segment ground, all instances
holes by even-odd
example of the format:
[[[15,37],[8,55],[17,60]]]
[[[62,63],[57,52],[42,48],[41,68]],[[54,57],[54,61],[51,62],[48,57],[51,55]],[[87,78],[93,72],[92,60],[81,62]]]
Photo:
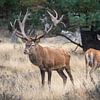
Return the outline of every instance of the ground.
[[[75,85],[73,86],[69,78],[69,76],[65,87],[64,89],[63,85],[63,81],[62,80],[57,73],[57,72],[54,71],[52,77],[51,90],[50,92],[47,83],[47,74],[46,77],[46,83],[44,88],[41,88],[41,81],[40,74],[38,66],[35,66],[31,64],[29,60],[27,55],[24,55],[23,51],[24,49],[24,44],[20,44],[6,43],[8,42],[2,43],[0,45],[0,100],[99,100],[100,96],[100,80],[99,75],[100,77],[100,73],[99,68],[93,75],[97,86],[99,91],[98,92],[95,86],[94,86],[90,80],[89,75],[87,80],[85,77],[85,68],[84,53],[79,47],[77,51],[73,53],[72,51],[76,46],[70,43],[59,43],[57,42],[53,43],[46,41],[47,42],[44,41],[40,43],[42,44],[40,45],[45,46],[60,48],[63,48],[70,53],[71,57],[71,61],[70,62],[72,74],[74,78]]]

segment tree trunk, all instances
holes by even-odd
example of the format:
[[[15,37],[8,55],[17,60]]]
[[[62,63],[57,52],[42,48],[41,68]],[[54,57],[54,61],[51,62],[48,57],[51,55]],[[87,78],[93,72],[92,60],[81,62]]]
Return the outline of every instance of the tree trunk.
[[[93,31],[91,28],[90,32],[88,29],[88,31],[86,30],[80,29],[81,33],[81,38],[83,47],[83,51],[85,51],[90,48],[94,48],[95,49],[100,50],[100,40],[98,40],[97,35],[98,32],[97,31]]]

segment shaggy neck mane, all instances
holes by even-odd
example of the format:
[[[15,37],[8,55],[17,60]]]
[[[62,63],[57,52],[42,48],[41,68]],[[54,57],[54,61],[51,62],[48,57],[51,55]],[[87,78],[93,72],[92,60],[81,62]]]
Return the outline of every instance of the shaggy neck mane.
[[[31,47],[30,50],[29,58],[32,63],[38,66],[38,62],[39,63],[41,58],[39,58],[41,54],[41,50],[42,52],[43,50],[42,46],[38,45]]]

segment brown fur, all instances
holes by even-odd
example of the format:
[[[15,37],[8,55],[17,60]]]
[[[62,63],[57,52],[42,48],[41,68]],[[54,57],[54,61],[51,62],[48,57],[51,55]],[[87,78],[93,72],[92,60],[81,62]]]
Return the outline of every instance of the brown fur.
[[[34,34],[36,35],[34,37],[28,36],[25,34],[25,24],[26,20],[30,15],[30,14],[27,9],[26,13],[23,19],[24,20],[20,20],[20,16],[17,21],[18,21],[20,30],[19,32],[15,27],[16,20],[15,19],[14,25],[10,22],[11,25],[14,30],[14,34],[15,32],[17,36],[26,41],[26,46],[24,52],[24,53],[29,55],[29,58],[31,62],[35,65],[37,65],[40,69],[42,81],[42,85],[44,85],[45,81],[44,83],[45,75],[45,71],[49,72],[48,73],[48,82],[49,86],[51,84],[51,80],[52,70],[56,70],[61,77],[62,77],[64,85],[66,82],[67,78],[68,77],[64,74],[63,69],[65,69],[69,76],[73,84],[73,78],[71,74],[70,67],[70,55],[66,52],[64,50],[58,49],[54,49],[46,47],[43,47],[37,44],[40,39],[41,38],[43,37],[50,32],[54,25],[55,25],[56,27],[59,22],[60,24],[63,17],[63,15],[58,19],[57,17],[58,15],[56,11],[54,10],[55,14],[56,12],[56,17],[55,17],[48,11],[47,11],[50,16],[51,16],[53,23],[49,28],[50,29],[45,30],[43,34],[39,35]],[[30,32],[29,33],[30,35]]]
[[[85,52],[85,56],[86,68],[86,78],[87,76],[87,70],[89,65],[91,68],[90,72],[89,72],[91,80],[93,81],[93,79],[91,75],[93,71],[94,72],[99,66],[100,68],[100,50],[96,50],[96,49],[91,48],[89,49]]]
[[[32,46],[29,50],[29,58],[31,62],[35,65],[39,66],[40,70],[42,70],[44,72],[46,71],[52,73],[52,70],[56,70],[62,78],[65,85],[67,77],[64,73],[63,70],[65,69],[67,72],[73,84],[73,80],[70,69],[70,64],[69,66],[70,62],[70,56],[66,51],[62,49],[58,49],[46,47],[43,47],[39,45],[34,45],[36,46]],[[51,83],[51,77],[50,80],[48,78],[48,83]],[[44,85],[44,82],[41,84]],[[27,51],[26,49],[28,48],[26,48],[25,51]],[[42,77],[42,74],[41,75]],[[49,78],[49,75],[48,76]]]

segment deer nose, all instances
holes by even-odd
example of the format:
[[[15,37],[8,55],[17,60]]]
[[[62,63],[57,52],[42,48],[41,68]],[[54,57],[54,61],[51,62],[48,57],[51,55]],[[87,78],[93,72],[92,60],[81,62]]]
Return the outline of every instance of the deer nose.
[[[24,54],[28,54],[29,52],[26,48],[24,51]]]

